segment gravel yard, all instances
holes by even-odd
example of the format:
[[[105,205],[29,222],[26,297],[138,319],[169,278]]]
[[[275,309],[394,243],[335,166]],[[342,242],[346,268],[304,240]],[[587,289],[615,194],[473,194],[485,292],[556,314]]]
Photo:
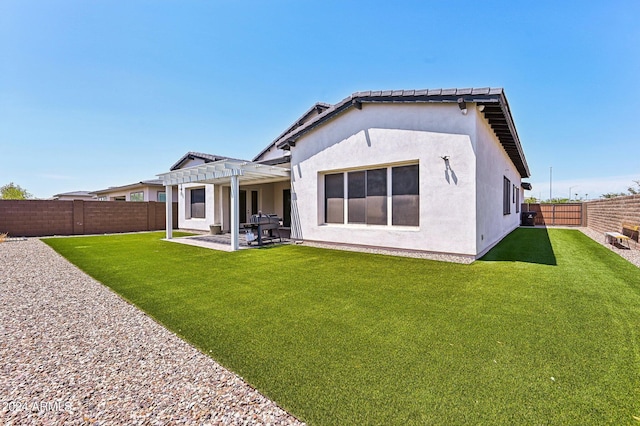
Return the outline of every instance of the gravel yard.
[[[141,424],[147,425],[192,424],[294,425],[301,423],[233,374],[164,328],[133,306],[73,266],[38,239],[0,243],[0,367],[0,425],[96,424],[100,425]]]

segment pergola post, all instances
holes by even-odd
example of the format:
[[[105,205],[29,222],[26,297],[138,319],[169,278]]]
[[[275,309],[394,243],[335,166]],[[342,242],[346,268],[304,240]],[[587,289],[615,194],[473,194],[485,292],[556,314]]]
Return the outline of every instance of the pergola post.
[[[166,218],[166,239],[172,239],[173,221],[172,210],[173,212],[173,190],[172,192],[173,186],[169,185],[165,185],[165,196]]]
[[[231,230],[231,248],[233,252],[239,249],[239,182],[237,174],[232,174],[230,178],[230,183],[231,213],[231,224],[230,222]]]

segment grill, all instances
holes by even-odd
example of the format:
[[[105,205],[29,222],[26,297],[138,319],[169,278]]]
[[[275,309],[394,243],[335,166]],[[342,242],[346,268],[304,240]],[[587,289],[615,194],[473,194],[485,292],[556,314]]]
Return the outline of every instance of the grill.
[[[256,242],[260,246],[269,243],[274,243],[276,239],[282,242],[279,231],[280,223],[281,219],[275,214],[260,214],[255,214],[250,217],[250,222],[244,225],[247,244],[251,245],[252,242]]]

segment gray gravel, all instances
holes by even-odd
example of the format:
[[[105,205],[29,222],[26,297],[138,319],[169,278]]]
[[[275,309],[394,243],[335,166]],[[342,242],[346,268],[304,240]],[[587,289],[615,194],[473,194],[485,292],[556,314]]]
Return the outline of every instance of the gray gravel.
[[[379,254],[395,256],[416,258],[463,264],[472,264],[475,260],[474,256],[469,256],[441,253],[437,253],[414,250],[383,248],[332,243],[325,243],[310,241],[305,241],[300,244],[308,246],[337,250],[351,251],[375,254]]]
[[[605,242],[604,233],[593,230],[589,228],[579,228],[583,233],[591,238],[595,241],[624,258],[636,266],[640,268],[640,245],[634,241],[629,241],[630,250],[623,246],[622,248]]]
[[[83,273],[37,239],[0,243],[0,425],[46,425],[71,424],[118,425],[122,424],[145,425],[190,424],[287,425],[302,424],[235,375],[189,345],[109,290]]]

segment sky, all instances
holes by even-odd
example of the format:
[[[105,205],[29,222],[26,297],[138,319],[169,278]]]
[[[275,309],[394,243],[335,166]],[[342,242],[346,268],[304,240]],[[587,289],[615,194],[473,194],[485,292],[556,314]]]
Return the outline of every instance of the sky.
[[[634,100],[640,98],[640,4],[637,0],[577,1],[333,1],[273,0],[269,1],[115,0],[1,0],[0,5],[0,186],[12,181],[40,199],[75,190],[97,190],[155,178],[189,150],[250,160],[316,102],[336,103],[354,92],[367,90],[504,87],[531,174],[529,196],[595,198],[610,192],[625,192],[640,176],[639,110]]]

